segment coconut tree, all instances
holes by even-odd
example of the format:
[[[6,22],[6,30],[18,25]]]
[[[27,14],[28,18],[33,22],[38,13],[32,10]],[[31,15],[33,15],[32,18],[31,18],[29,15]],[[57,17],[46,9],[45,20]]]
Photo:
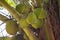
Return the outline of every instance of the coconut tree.
[[[5,24],[6,22],[6,29],[7,33],[12,34],[10,35],[14,35],[14,37],[18,35],[19,37],[20,35],[20,39],[22,36],[22,40],[59,40],[60,34],[59,36],[60,30],[59,32],[60,27],[59,29],[60,25],[60,20],[59,22],[60,18],[60,11],[59,13],[60,7],[60,2],[59,4],[60,1],[58,0],[0,0],[0,4],[2,8],[3,7],[7,9],[11,15],[10,14],[11,18],[7,18],[6,16],[2,15],[0,15],[0,20],[4,22]],[[18,31],[19,35],[17,33]],[[59,38],[56,38],[57,37]]]

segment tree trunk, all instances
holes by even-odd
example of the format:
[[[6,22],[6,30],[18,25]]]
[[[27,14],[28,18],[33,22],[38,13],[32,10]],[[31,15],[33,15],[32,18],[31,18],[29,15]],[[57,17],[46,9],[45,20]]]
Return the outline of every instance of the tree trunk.
[[[50,35],[51,40],[60,40],[60,23],[59,19],[60,21],[59,16],[59,9],[58,4],[58,0],[49,0],[47,7],[48,14],[47,21],[46,22],[49,27],[48,26],[48,30]],[[43,26],[40,30],[40,35],[39,36],[40,40],[46,40],[46,35],[45,32],[46,34],[45,29]]]

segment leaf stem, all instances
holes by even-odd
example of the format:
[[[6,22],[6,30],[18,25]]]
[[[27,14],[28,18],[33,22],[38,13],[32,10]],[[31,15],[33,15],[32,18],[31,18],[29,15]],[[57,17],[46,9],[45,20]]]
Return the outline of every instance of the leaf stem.
[[[26,33],[30,40],[38,40],[38,39],[29,28],[25,28],[23,29],[25,33]]]
[[[0,14],[0,20],[4,22],[5,22],[10,19],[8,19],[8,18]]]
[[[20,17],[18,14],[18,12],[10,6],[3,0],[0,0],[0,4],[9,11],[11,15],[13,15],[16,20],[19,21],[20,20],[19,16]]]
[[[51,40],[49,31],[48,27],[49,27],[46,22],[46,19],[45,21],[45,25],[44,23],[45,27],[45,28],[47,40]]]

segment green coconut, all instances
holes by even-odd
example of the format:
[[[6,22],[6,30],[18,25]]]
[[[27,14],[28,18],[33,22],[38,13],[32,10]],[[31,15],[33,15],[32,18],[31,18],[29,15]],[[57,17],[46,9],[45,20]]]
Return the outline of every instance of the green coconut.
[[[28,24],[31,24],[33,28],[38,29],[36,28],[40,28],[43,22],[42,20],[37,19],[36,15],[32,12],[32,13],[29,14],[26,20]]]
[[[7,33],[11,35],[15,35],[16,34],[18,30],[18,26],[16,22],[12,20],[10,20],[6,22],[6,29]]]
[[[27,16],[26,20],[27,22],[27,23],[31,24],[35,22],[36,22],[37,18],[35,14],[32,12]]]
[[[20,22],[20,26],[24,28],[28,27],[28,22],[27,24],[26,19],[21,19]]]
[[[34,12],[36,15],[38,19],[45,19],[47,17],[47,13],[45,9],[41,8],[36,8],[34,11]]]
[[[20,13],[24,14],[29,12],[30,7],[27,5],[23,4],[19,4],[16,6],[16,10]]]

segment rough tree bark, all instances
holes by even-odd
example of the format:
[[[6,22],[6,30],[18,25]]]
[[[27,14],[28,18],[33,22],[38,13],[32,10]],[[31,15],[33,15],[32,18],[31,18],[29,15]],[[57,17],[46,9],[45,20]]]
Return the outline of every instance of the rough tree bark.
[[[58,0],[49,0],[48,5],[47,3],[47,8],[48,14],[47,21],[46,22],[49,27],[48,28],[49,34],[50,32],[50,37],[51,39],[49,40],[60,40],[60,23],[59,19],[60,21],[59,16],[59,9],[58,4]],[[44,25],[41,29],[40,27],[40,32],[39,39],[42,40],[46,40],[46,37]]]

